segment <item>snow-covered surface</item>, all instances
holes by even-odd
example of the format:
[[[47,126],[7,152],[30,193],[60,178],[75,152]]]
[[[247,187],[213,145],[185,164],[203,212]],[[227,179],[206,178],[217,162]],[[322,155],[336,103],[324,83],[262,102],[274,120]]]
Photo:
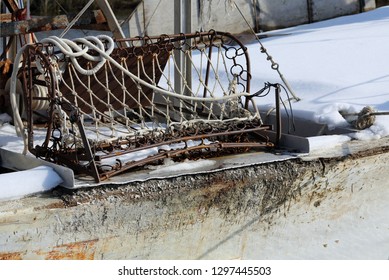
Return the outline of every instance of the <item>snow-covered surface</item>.
[[[296,94],[300,97],[301,101],[292,103],[294,116],[327,124],[330,128],[349,125],[341,115],[338,110],[345,110],[351,113],[358,112],[364,107],[368,105],[379,111],[389,111],[389,56],[387,52],[389,45],[389,6],[364,13],[296,27],[270,32],[274,36],[261,40],[269,52],[280,66],[280,70],[288,81]],[[384,137],[389,134],[389,116],[378,116],[375,124],[371,127],[360,132],[347,135],[322,136],[309,138],[311,150],[327,149],[354,139],[366,140]],[[272,70],[269,62],[264,54],[260,53],[258,43],[253,43],[248,46],[250,54],[252,70],[252,92],[258,90],[267,82],[275,83],[281,81],[276,71]],[[7,123],[9,116],[3,113],[0,117],[0,146],[6,149],[19,152],[23,149],[22,140],[16,137],[12,126]],[[268,109],[274,105],[274,98],[271,94],[258,100],[257,104],[263,109]],[[179,168],[189,168],[187,163]],[[8,185],[2,182],[0,177],[0,186]],[[204,165],[211,164],[204,160]],[[199,168],[198,163],[193,168]],[[35,135],[36,138],[44,135]]]
[[[0,115],[0,147],[7,149],[12,151],[21,153],[23,150],[23,142],[21,138],[16,135],[14,126],[11,125],[7,122],[9,122],[11,118],[8,114],[4,113]]]
[[[164,163],[164,167],[158,168],[150,172],[152,174],[159,174],[168,172],[169,173],[173,173],[177,171],[177,170],[184,171],[192,171],[197,169],[201,169],[208,166],[211,167],[215,165],[216,165],[216,161],[212,160],[203,160],[192,162],[194,161],[187,161],[180,163],[176,163],[170,159],[166,159]]]
[[[268,51],[280,66],[280,70],[288,81],[294,91],[302,100],[293,103],[294,115],[313,120],[320,123],[326,123],[330,127],[348,125],[344,118],[339,114],[339,110],[346,110],[351,113],[358,112],[368,104],[378,111],[389,111],[389,58],[387,51],[389,44],[389,7],[384,7],[369,12],[320,22],[271,32],[269,34],[281,36],[270,37],[262,41]],[[264,55],[254,55],[254,51],[258,51],[258,45],[254,44],[249,47],[253,66],[253,85],[257,86],[266,81],[280,82],[277,72],[270,69],[270,62],[265,59]],[[375,124],[366,130],[350,135],[350,139],[358,139],[365,140],[383,137],[389,135],[389,116],[378,116]],[[272,96],[268,96],[259,102],[264,107],[274,104]],[[331,145],[336,144],[336,140],[327,137]],[[339,139],[341,143],[345,141],[343,137]],[[314,142],[316,138],[309,139]],[[317,139],[322,142],[323,138]]]
[[[15,199],[20,198],[26,195],[42,192],[49,190],[57,186],[62,183],[62,179],[51,167],[45,166],[41,166],[29,170],[21,171],[14,173],[6,173],[0,174],[0,201],[3,200]]]

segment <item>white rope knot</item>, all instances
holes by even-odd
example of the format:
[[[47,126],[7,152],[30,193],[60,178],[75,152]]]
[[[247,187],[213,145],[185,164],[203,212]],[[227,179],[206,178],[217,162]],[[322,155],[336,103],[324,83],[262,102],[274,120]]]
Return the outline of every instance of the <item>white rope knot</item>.
[[[84,38],[79,38],[72,41],[67,39],[61,38],[55,36],[51,36],[42,40],[41,43],[47,43],[52,44],[58,48],[66,57],[70,59],[75,68],[80,74],[89,76],[93,75],[99,71],[106,61],[106,56],[102,56],[102,51],[109,56],[114,49],[115,44],[112,38],[106,35],[100,35],[95,37],[93,36],[88,36]],[[75,59],[79,57],[83,57],[88,60],[94,62],[98,62],[97,65],[90,69],[85,69],[80,66],[77,59]],[[94,56],[88,53],[89,49],[97,50],[98,55]],[[104,42],[108,43],[106,48]]]

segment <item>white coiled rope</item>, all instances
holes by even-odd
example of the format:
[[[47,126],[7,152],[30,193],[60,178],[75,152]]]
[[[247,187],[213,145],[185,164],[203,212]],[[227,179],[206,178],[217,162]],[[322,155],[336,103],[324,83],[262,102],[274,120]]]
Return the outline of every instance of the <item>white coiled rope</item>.
[[[20,93],[16,93],[17,80],[17,75],[21,66],[20,66],[22,58],[22,56],[27,45],[26,45],[20,49],[19,50],[15,58],[15,61],[12,74],[11,76],[10,93],[10,101],[13,113],[13,118],[16,132],[17,136],[22,137],[23,139],[24,147],[23,154],[27,154],[27,140],[28,140],[27,136],[27,132],[24,128],[23,122],[19,111],[19,105],[17,99],[17,95],[20,95]]]
[[[71,60],[72,63],[78,72],[83,75],[93,75],[99,71],[106,61],[106,57],[100,54],[104,54],[110,57],[110,55],[114,49],[114,42],[109,36],[105,35],[100,35],[96,37],[92,36],[88,36],[84,38],[79,38],[72,41],[68,39],[60,38],[55,36],[51,36],[41,41],[43,43],[49,43],[54,45],[59,48],[62,53]],[[98,62],[98,64],[91,69],[85,69],[80,66],[76,58],[81,56],[90,61]],[[88,54],[89,47],[93,45],[93,49],[98,51],[99,55],[95,56]],[[106,50],[102,41],[104,40],[108,42],[108,47]],[[77,43],[85,44],[83,48]]]

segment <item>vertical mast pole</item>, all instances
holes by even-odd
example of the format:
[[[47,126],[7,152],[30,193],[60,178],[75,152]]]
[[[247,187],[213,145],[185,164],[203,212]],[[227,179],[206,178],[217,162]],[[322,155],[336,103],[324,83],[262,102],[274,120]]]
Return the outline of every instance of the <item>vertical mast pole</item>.
[[[178,70],[175,70],[174,77],[174,82],[175,92],[188,95],[190,94],[191,84],[192,83],[191,76],[191,65],[189,61],[185,56],[185,51],[187,51],[187,47],[186,45],[182,51],[178,50],[175,54]],[[174,33],[177,34],[183,33],[186,34],[191,33],[191,0],[174,0]],[[179,72],[183,73],[185,77],[186,83],[185,85],[183,81]],[[189,38],[186,43],[189,45],[191,44],[191,40]]]

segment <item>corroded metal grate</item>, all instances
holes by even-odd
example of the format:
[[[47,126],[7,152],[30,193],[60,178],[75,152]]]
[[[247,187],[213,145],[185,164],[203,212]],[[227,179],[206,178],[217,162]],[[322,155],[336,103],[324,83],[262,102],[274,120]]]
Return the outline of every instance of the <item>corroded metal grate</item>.
[[[238,151],[255,147],[267,147],[273,145],[258,133],[271,128],[263,124],[254,101],[254,95],[250,94],[250,66],[247,50],[236,38],[227,33],[211,31],[199,33],[168,36],[133,38],[122,41],[119,48],[108,36],[88,37],[72,41],[51,37],[37,44],[24,47],[23,63],[20,73],[24,82],[24,100],[27,125],[27,145],[30,152],[43,159],[68,166],[76,171],[90,175],[98,182],[121,172],[140,166],[157,162],[167,157],[192,157],[232,150]],[[45,122],[45,139],[37,143],[33,136],[39,119]]]

